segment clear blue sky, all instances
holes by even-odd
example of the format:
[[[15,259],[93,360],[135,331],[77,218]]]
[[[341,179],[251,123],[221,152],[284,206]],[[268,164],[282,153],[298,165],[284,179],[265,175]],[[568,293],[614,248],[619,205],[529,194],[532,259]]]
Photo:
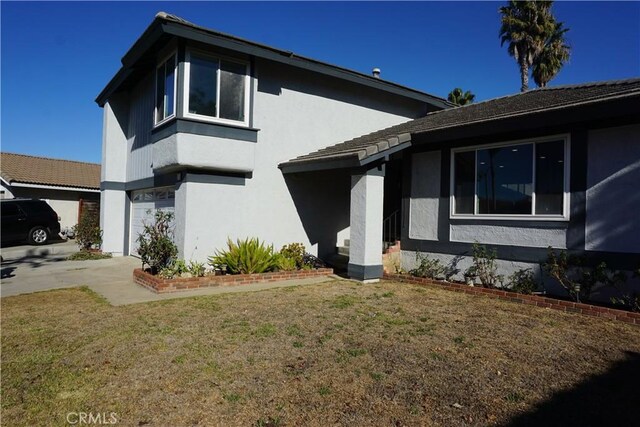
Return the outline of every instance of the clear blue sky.
[[[369,73],[374,66],[382,69],[382,78],[444,97],[456,86],[472,90],[478,101],[517,92],[520,84],[517,66],[500,45],[498,37],[499,17],[497,10],[504,2],[410,2],[406,3],[328,2],[324,3],[118,2],[1,2],[1,142],[3,151],[98,162],[101,155],[102,111],[93,101],[120,66],[120,59],[160,10],[178,15],[194,23],[362,72]],[[573,51],[571,61],[551,84],[565,84],[640,76],[640,2],[557,2],[554,6],[555,15],[571,29],[568,35]]]

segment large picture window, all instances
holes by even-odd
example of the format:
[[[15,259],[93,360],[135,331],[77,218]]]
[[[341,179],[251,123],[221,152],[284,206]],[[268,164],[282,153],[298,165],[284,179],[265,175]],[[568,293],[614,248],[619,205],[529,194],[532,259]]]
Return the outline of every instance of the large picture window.
[[[175,115],[176,72],[176,56],[173,54],[160,64],[156,70],[156,95],[155,118],[156,124],[161,122]]]
[[[453,168],[452,202],[454,215],[465,216],[507,217],[514,216],[562,217],[566,215],[565,197],[566,191],[566,143],[564,139],[473,148],[454,151],[452,164]]]
[[[237,61],[218,58],[189,51],[185,104],[187,109],[184,115],[207,119],[213,119],[217,121],[224,121],[246,123],[247,119],[248,71],[248,64]]]

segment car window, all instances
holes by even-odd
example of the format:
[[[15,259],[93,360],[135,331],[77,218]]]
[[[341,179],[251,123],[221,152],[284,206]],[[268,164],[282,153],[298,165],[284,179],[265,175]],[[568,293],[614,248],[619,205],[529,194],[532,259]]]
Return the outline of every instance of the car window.
[[[13,203],[3,203],[2,206],[2,216],[7,216],[16,215],[20,213],[19,209],[17,205]]]

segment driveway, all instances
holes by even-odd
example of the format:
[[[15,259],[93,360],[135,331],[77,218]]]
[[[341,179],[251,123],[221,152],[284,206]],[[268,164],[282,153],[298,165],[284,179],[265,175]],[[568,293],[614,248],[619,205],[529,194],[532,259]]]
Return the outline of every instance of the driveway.
[[[255,291],[278,287],[312,284],[333,280],[327,277],[285,281],[262,284],[206,288],[190,291],[161,294],[157,294],[133,282],[133,269],[141,266],[139,259],[132,257],[116,257],[108,259],[85,261],[69,261],[65,259],[70,255],[61,248],[53,251],[43,252],[33,252],[15,251],[9,255],[3,250],[2,276],[0,282],[0,297],[7,297],[16,295],[63,288],[86,286],[104,297],[113,305],[121,305],[178,298],[234,292]]]

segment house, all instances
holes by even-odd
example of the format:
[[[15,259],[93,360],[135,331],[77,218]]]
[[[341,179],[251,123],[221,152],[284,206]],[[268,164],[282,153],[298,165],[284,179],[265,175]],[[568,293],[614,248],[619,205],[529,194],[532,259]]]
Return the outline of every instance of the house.
[[[634,272],[640,265],[640,105],[640,78],[538,89],[457,108],[429,113],[424,117],[347,141],[282,163],[280,167],[287,177],[315,175],[314,181],[340,168],[351,169],[351,264],[365,265],[365,278],[380,277],[384,204],[388,196],[389,178],[397,181],[402,193],[400,201],[402,265],[405,271],[415,267],[417,253],[426,254],[462,272],[470,266],[473,242],[496,248],[500,272],[509,274],[520,268],[531,268],[539,273],[539,264],[547,258],[549,246],[586,258],[587,263],[606,262],[610,268]],[[384,147],[384,141],[404,140],[402,151]]]
[[[323,202],[300,206],[294,196],[296,191],[331,192],[339,178],[330,176],[301,191],[297,179],[289,180],[278,168],[279,163],[340,141],[413,119],[450,106],[446,100],[376,78],[197,26],[171,15],[160,13],[122,59],[122,66],[95,101],[104,108],[103,156],[101,183],[101,226],[104,231],[103,250],[119,255],[136,254],[136,240],[144,222],[158,209],[174,210],[175,214],[175,240],[181,257],[203,261],[217,249],[225,248],[228,238],[258,237],[277,246],[300,241],[313,253],[323,256],[333,253],[339,238],[343,240],[349,237],[348,192],[329,197]],[[311,215],[320,222],[311,229],[302,221]]]
[[[476,241],[496,248],[502,272],[539,265],[549,245],[607,261],[611,267],[628,270],[637,268],[640,250],[639,196],[635,186],[640,179],[640,79],[540,89],[457,108],[442,99],[380,79],[209,30],[161,12],[122,59],[122,67],[96,100],[104,109],[103,165],[101,183],[103,250],[120,254],[135,254],[135,240],[143,222],[156,208],[175,211],[175,239],[182,258],[203,260],[226,243],[227,238],[255,236],[278,245],[297,241],[322,258],[334,257],[338,246],[348,257],[349,276],[362,280],[381,278],[383,245],[400,239],[403,268],[412,268],[417,252],[426,253],[462,271],[468,267],[472,244]]]
[[[70,228],[78,223],[81,212],[85,209],[95,209],[97,213],[100,196],[100,164],[89,163],[2,152],[0,156],[1,198],[33,198],[45,200],[56,212],[60,218],[61,229]]]

